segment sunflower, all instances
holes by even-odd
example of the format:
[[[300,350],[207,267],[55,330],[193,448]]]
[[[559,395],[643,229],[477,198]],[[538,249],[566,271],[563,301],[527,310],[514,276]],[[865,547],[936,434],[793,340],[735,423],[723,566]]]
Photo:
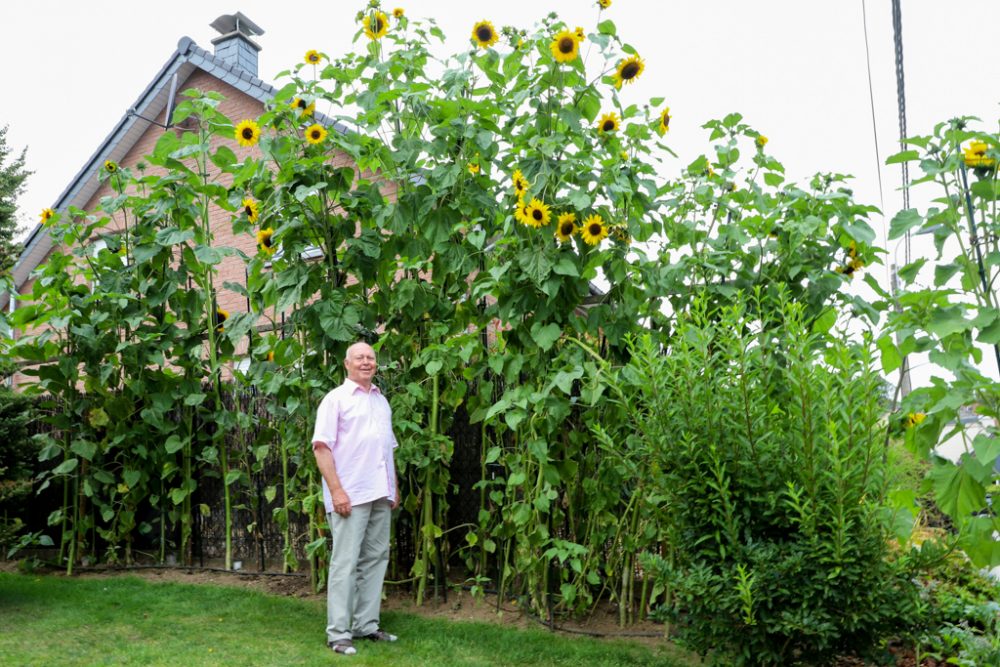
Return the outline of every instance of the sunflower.
[[[637,55],[633,55],[619,62],[617,69],[614,75],[615,87],[620,90],[622,83],[632,83],[643,71],[645,66],[641,58]]]
[[[622,161],[628,161],[629,157],[628,152],[624,150],[620,151],[619,156]]]
[[[909,429],[922,423],[926,418],[926,414],[922,412],[912,412],[907,414],[903,421],[904,428]]]
[[[256,222],[259,218],[259,203],[252,198],[248,197],[242,200],[241,205],[244,214],[251,223]]]
[[[474,25],[472,32],[472,38],[478,47],[483,48],[487,48],[498,42],[498,36],[492,23],[486,20],[482,20]]]
[[[266,354],[266,361],[271,362],[275,361],[274,360],[274,352],[273,350],[269,350]]]
[[[549,206],[545,204],[536,198],[533,198],[524,208],[524,215],[522,221],[526,225],[537,228],[547,225],[550,220],[550,213]]]
[[[669,125],[671,120],[670,111],[670,107],[665,107],[660,115],[658,132],[661,136],[669,130]]]
[[[519,169],[513,172],[512,177],[512,182],[515,193],[519,198],[523,197],[526,193],[529,185],[527,180]]]
[[[593,214],[585,220],[581,231],[581,235],[585,243],[589,245],[597,245],[604,238],[608,235],[608,231],[601,217],[597,214]]]
[[[608,227],[608,233],[611,238],[626,245],[631,245],[631,238],[628,232],[628,227],[624,224],[618,224]]]
[[[602,133],[607,133],[617,131],[620,127],[620,121],[615,112],[610,112],[612,113],[605,114],[600,118],[597,124],[598,131]]]
[[[257,231],[256,236],[257,241],[260,251],[268,255],[270,255],[274,253],[276,249],[272,239],[274,231],[273,228],[266,228]]]
[[[531,225],[530,219],[528,216],[528,208],[529,204],[523,201],[523,199],[519,197],[518,204],[515,209],[514,216],[517,221],[525,225]]]
[[[470,163],[467,165],[467,169],[470,174],[475,175],[480,172],[480,165],[477,163]]]
[[[374,11],[373,13],[364,15],[362,22],[365,34],[370,40],[375,41],[380,39],[386,35],[388,30],[388,18],[382,11]]]
[[[404,9],[400,7],[398,7],[393,9],[393,14],[394,18],[399,19],[404,17],[405,13]]]
[[[583,28],[578,25],[575,29],[575,33],[578,40],[581,42],[585,40],[585,33]]]
[[[259,126],[253,120],[245,119],[238,124],[235,129],[235,138],[240,146],[247,147],[254,146],[259,141],[261,133]]]
[[[317,65],[320,62],[322,57],[318,51],[314,50],[308,50],[305,54],[304,59],[307,64]]]
[[[291,106],[304,117],[313,115],[315,109],[315,100],[311,104],[302,98],[296,97],[293,101]]]
[[[118,166],[115,162],[110,160],[106,160],[103,165],[106,172],[110,174],[114,174],[118,170]]]
[[[758,147],[762,148],[768,143],[769,139],[764,135],[758,135],[755,140],[755,143]]]
[[[327,135],[326,129],[318,123],[315,123],[305,130],[305,136],[308,142],[314,145],[323,142]]]
[[[40,214],[40,219],[42,224],[46,223],[55,215],[55,211],[50,208],[43,208]]]
[[[611,5],[612,4],[612,0],[598,0],[598,4],[600,8],[604,9],[608,9]]]
[[[963,154],[964,161],[967,167],[974,168],[986,168],[994,166],[997,161],[993,158],[985,156],[988,149],[986,142],[980,141],[972,141],[968,148],[964,149]]]
[[[575,32],[564,30],[556,34],[550,46],[553,55],[557,62],[571,62],[578,58],[580,38]]]
[[[216,331],[221,333],[224,329],[224,323],[229,317],[229,312],[219,307],[217,307],[215,314],[215,319],[214,323],[216,328]]]
[[[576,223],[576,217],[575,213],[569,212],[560,215],[557,220],[556,237],[560,242],[568,242],[578,230]]]

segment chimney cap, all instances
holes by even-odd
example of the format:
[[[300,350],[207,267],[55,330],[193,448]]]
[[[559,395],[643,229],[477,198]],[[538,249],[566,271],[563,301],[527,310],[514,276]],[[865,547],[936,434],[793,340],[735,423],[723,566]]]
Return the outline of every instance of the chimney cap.
[[[234,32],[238,32],[247,37],[264,34],[264,30],[240,12],[238,11],[234,14],[225,14],[220,16],[209,25],[223,35],[227,35]]]

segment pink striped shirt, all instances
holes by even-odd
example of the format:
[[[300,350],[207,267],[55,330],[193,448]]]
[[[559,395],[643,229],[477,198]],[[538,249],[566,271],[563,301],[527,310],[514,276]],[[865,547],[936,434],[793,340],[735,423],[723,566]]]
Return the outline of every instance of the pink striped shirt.
[[[368,392],[349,378],[343,384],[329,392],[320,403],[312,441],[326,445],[332,452],[338,477],[353,506],[383,498],[394,500],[396,492],[393,450],[398,446],[392,430],[391,409],[388,402],[377,386],[373,385]],[[326,480],[322,482],[324,503],[327,513],[333,512],[332,498]]]

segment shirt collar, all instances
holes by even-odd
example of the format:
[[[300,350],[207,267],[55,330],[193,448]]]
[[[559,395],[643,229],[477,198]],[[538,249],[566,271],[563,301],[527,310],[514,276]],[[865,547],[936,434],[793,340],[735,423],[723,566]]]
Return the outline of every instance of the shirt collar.
[[[349,387],[351,394],[355,393],[360,390],[364,393],[369,393],[364,391],[363,386],[348,378],[344,380],[344,385]],[[382,393],[376,384],[372,383],[371,386],[371,392],[378,393]]]

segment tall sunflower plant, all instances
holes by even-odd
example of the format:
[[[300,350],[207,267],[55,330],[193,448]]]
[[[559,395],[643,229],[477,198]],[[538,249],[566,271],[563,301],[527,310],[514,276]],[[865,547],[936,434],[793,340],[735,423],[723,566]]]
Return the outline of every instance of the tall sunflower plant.
[[[915,453],[932,461],[925,483],[932,489],[937,506],[951,518],[958,532],[952,539],[977,565],[994,567],[1000,564],[1000,542],[996,538],[1000,523],[989,497],[995,488],[1000,447],[996,426],[1000,411],[1000,386],[995,378],[1000,369],[1000,303],[995,288],[1000,272],[997,163],[1000,158],[1000,135],[979,129],[977,118],[964,117],[937,124],[931,134],[907,138],[906,149],[888,158],[886,164],[915,163],[922,175],[913,181],[914,186],[939,192],[925,211],[914,208],[899,211],[890,222],[889,240],[899,245],[907,233],[926,235],[933,241],[934,254],[898,268],[899,290],[882,292],[877,305],[887,318],[878,344],[884,373],[893,374],[905,364],[912,370],[927,362],[934,365],[930,385],[917,388],[896,403],[891,421],[894,431]],[[915,515],[919,510],[912,497],[901,501]],[[937,448],[950,440],[950,456]]]

